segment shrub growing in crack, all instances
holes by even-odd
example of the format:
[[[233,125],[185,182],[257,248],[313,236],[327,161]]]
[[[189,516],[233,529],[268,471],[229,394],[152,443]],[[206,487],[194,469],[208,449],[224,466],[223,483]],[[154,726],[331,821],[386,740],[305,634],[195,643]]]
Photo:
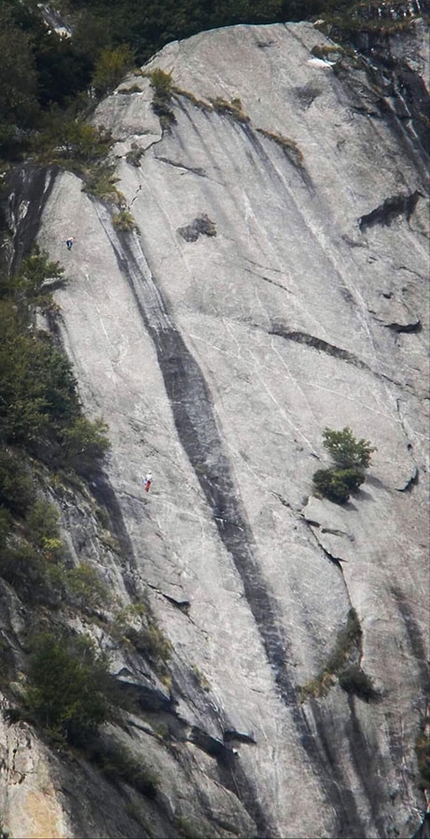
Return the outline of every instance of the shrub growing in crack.
[[[34,150],[40,163],[55,165],[82,174],[85,169],[105,160],[113,144],[112,133],[103,126],[97,127],[90,125],[81,119],[65,118],[62,112],[54,110],[47,120],[47,126],[45,131],[37,136],[34,141]]]
[[[44,133],[38,135],[34,142],[35,152],[38,160],[43,164],[53,164],[72,172],[83,179],[83,191],[98,198],[120,205],[126,201],[115,185],[119,179],[114,175],[115,167],[106,161],[113,144],[113,138],[111,132],[102,126],[96,127],[88,124],[81,119],[64,118],[64,114],[53,113]]]
[[[141,758],[137,759],[130,749],[117,743],[101,744],[90,752],[89,758],[111,782],[117,784],[121,782],[125,783],[152,800],[156,797],[159,786],[159,778],[153,771],[143,763]]]
[[[347,502],[351,493],[357,491],[365,479],[363,470],[369,467],[371,455],[376,449],[370,442],[362,438],[358,440],[353,436],[352,431],[348,426],[341,431],[337,431],[327,428],[323,431],[324,446],[329,452],[336,465],[336,468],[321,469],[316,471],[313,476],[313,482],[317,493],[335,503],[341,504]]]
[[[339,504],[346,503],[350,496],[351,492],[357,491],[366,478],[355,468],[347,469],[321,469],[316,471],[313,476],[313,482],[316,489],[319,493],[329,500]]]
[[[171,73],[166,73],[158,67],[148,74],[153,92],[152,108],[154,112],[159,118],[161,128],[165,131],[170,132],[172,124],[176,123],[176,118],[172,110],[169,106],[172,96],[172,77]]]
[[[114,637],[123,643],[132,647],[148,659],[167,688],[170,684],[170,677],[167,665],[170,659],[172,647],[170,642],[163,633],[155,617],[151,612],[149,605],[142,603],[135,603],[118,612],[111,630]]]
[[[183,816],[175,815],[173,821],[174,825],[178,832],[180,839],[200,839],[204,834],[202,827],[198,824]]]
[[[318,675],[304,685],[299,687],[299,695],[302,702],[312,697],[319,698],[326,696],[330,688],[334,685],[337,677],[340,686],[344,691],[366,701],[378,699],[378,695],[374,688],[371,680],[356,661],[360,654],[362,633],[358,617],[354,609],[349,609],[346,626],[338,632],[334,648],[325,665]]]
[[[348,612],[346,626],[338,632],[335,647],[326,663],[326,667],[329,671],[334,673],[340,670],[344,664],[351,651],[354,647],[358,648],[361,642],[362,632],[358,616],[355,609],[351,608]]]
[[[204,111],[213,111],[214,109],[213,105],[206,101],[198,98],[191,92],[178,87],[173,85],[172,92],[177,95],[185,98],[191,102],[195,106],[200,109]]]
[[[145,152],[145,149],[139,146],[133,142],[131,145],[131,149],[127,152],[125,156],[127,163],[136,167],[140,167],[141,163],[140,164],[141,159]]]
[[[125,202],[125,197],[116,187],[119,178],[114,175],[115,166],[104,163],[94,167],[86,173],[84,184],[82,191],[88,194],[106,201],[110,203],[114,203],[120,206]]]
[[[130,212],[123,209],[113,216],[113,221],[114,227],[118,230],[122,232],[130,232],[135,229],[136,225],[134,218]]]
[[[197,665],[192,665],[191,669],[193,677],[198,685],[203,691],[208,692],[210,691],[210,683],[206,677],[198,667]]]
[[[67,576],[66,578],[68,591],[74,598],[80,607],[86,610],[96,609],[110,602],[111,598],[106,586],[102,583],[96,570],[86,562],[81,562],[79,565],[67,571]]]
[[[250,122],[250,118],[243,110],[240,98],[236,98],[230,101],[224,100],[221,96],[211,100],[213,108],[216,112],[229,115],[239,122],[246,123]]]
[[[205,214],[200,215],[202,216],[197,217],[188,225],[184,227],[178,228],[178,232],[185,241],[192,242],[196,241],[200,235],[205,235],[211,237],[215,237],[217,234],[215,222],[214,222]]]
[[[342,55],[346,52],[342,46],[338,45],[316,44],[311,50],[311,55],[318,58],[323,59]]]
[[[142,93],[142,89],[138,84],[134,84],[129,87],[124,87],[118,88],[118,93],[121,94],[126,95],[130,95],[134,93]]]
[[[265,129],[257,128],[258,133],[274,142],[283,149],[283,150],[296,166],[303,167],[303,154],[295,141],[278,133],[267,131]]]

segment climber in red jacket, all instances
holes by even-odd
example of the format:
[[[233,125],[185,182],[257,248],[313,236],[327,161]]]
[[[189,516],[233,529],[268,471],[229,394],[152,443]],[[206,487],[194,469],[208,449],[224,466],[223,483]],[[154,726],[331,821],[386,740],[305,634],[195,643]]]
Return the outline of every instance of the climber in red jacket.
[[[149,492],[152,482],[152,475],[149,471],[145,477],[144,484],[144,488],[146,492]]]

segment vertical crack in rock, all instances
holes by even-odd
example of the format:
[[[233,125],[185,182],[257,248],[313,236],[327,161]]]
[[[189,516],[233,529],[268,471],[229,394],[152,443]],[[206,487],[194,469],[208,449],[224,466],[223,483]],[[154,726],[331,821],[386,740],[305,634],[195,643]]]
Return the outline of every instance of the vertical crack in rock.
[[[348,702],[350,716],[346,724],[346,731],[349,741],[351,761],[369,804],[369,809],[379,838],[387,835],[383,819],[379,813],[379,802],[383,800],[376,772],[370,770],[370,766],[377,761],[380,776],[384,778],[384,770],[383,761],[374,751],[370,753],[369,744],[361,728],[355,709],[355,698],[348,696]],[[337,739],[336,727],[332,717],[324,713],[324,709],[315,700],[311,700],[310,704],[318,740],[322,745],[328,757],[329,766],[336,771],[338,756],[331,743],[336,743]],[[343,792],[346,802],[350,801],[350,807],[354,807],[354,795],[347,787]],[[368,832],[363,831],[362,837],[369,836]],[[353,835],[358,837],[358,833],[351,834],[347,833],[348,838]]]
[[[136,583],[133,574],[136,568],[135,556],[132,543],[128,533],[116,495],[107,477],[101,470],[98,470],[91,475],[91,480],[90,484],[92,493],[97,503],[105,509],[108,514],[110,523],[111,529],[119,544],[121,550],[121,554],[125,557],[127,564],[126,570],[123,573],[124,584],[130,596],[136,598],[138,594],[136,587]]]
[[[378,752],[374,750],[362,730],[355,708],[355,698],[349,695],[347,700],[350,712],[345,731],[349,740],[351,760],[369,806],[370,813],[375,827],[381,837],[386,835],[385,824],[379,813],[379,803],[383,798],[379,778],[384,777],[384,765]],[[309,708],[318,735],[318,739],[322,744],[330,765],[336,767],[336,748],[332,748],[332,743],[336,743],[336,732],[333,727],[333,720],[331,714],[327,713],[324,706],[311,699],[309,703]],[[321,527],[320,523],[304,519],[313,535],[318,546],[327,557],[339,567],[344,582],[346,594],[351,608],[354,609],[341,563],[347,561],[339,557],[335,557],[324,547],[314,529]],[[358,642],[358,668],[362,669],[363,649],[363,639],[361,633]],[[338,530],[327,528],[321,528],[322,533],[326,532],[349,538],[350,534]],[[424,657],[423,647],[420,636],[416,635],[414,625],[413,630],[413,637]],[[349,790],[344,790],[344,796],[351,796],[351,804],[354,805],[354,799]],[[398,592],[394,591],[394,596],[399,597]],[[369,768],[374,766],[374,772]]]
[[[424,698],[430,686],[429,681],[429,676],[427,668],[427,662],[426,643],[423,638],[419,627],[416,621],[405,596],[399,587],[393,586],[391,590],[392,597],[397,606],[400,615],[405,628],[405,632],[408,639],[411,650],[419,669]]]
[[[243,768],[234,756],[232,750],[226,750],[221,761],[217,764],[219,765],[220,778],[224,786],[232,792],[242,803],[245,808],[252,817],[257,827],[258,835],[262,839],[270,839],[276,835],[272,830],[270,833],[267,824],[267,819],[258,798],[258,791],[253,783],[247,776]]]
[[[359,49],[369,82],[373,88],[384,95],[378,101],[381,114],[390,127],[395,133],[405,152],[414,163],[424,163],[422,170],[425,179],[427,175],[426,159],[430,150],[430,142],[428,128],[428,119],[430,111],[430,99],[425,80],[418,71],[412,67],[408,60],[401,59],[391,52],[390,38],[375,30],[364,34],[358,31],[349,33],[352,45]],[[421,14],[417,7],[416,14]],[[421,158],[418,162],[415,158]]]
[[[121,273],[128,281],[145,325],[154,343],[179,438],[194,470],[212,513],[220,538],[231,557],[243,584],[246,598],[257,626],[282,699],[289,710],[303,747],[336,814],[337,820],[335,836],[346,832],[350,839],[364,835],[364,829],[354,802],[349,795],[344,794],[348,785],[336,763],[330,764],[324,750],[315,742],[304,714],[297,702],[295,689],[291,681],[286,663],[289,657],[288,642],[284,634],[275,599],[267,588],[258,566],[255,543],[249,523],[237,497],[227,458],[216,422],[210,393],[201,370],[172,321],[143,254],[137,234],[117,236],[106,217],[102,218],[101,209],[96,205],[101,222],[111,242]],[[268,836],[273,834],[261,820],[261,814],[254,809],[249,814],[259,822],[260,828]]]
[[[383,837],[386,833],[386,827],[385,822],[380,813],[380,803],[383,799],[380,778],[383,778],[385,769],[384,762],[380,755],[375,749],[370,756],[369,742],[363,731],[355,709],[355,698],[348,695],[348,703],[350,711],[350,717],[347,723],[347,731],[351,745],[351,756],[354,767],[366,795],[373,821],[379,836]],[[369,772],[369,767],[373,764],[375,771]]]

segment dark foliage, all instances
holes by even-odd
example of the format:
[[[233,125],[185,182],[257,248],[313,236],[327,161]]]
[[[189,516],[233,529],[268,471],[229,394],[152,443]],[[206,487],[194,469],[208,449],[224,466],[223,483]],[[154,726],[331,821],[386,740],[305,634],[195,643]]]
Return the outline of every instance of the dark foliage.
[[[347,469],[324,469],[318,470],[314,473],[313,478],[314,485],[318,492],[329,500],[335,503],[342,504],[347,502],[350,496],[351,492],[357,491],[359,487],[365,480],[364,475],[357,468],[351,468]]]
[[[62,419],[69,421],[80,413],[74,377],[66,356],[57,350],[50,336],[42,332],[25,330],[23,322],[17,310],[11,301],[1,301],[0,306],[0,440],[8,444],[23,445],[32,452],[37,452],[39,443],[45,443],[48,449],[55,445]],[[54,432],[53,438],[49,432]]]
[[[61,469],[88,477],[97,468],[108,446],[107,427],[100,419],[92,422],[83,416],[72,369],[66,355],[56,345],[51,335],[34,327],[35,309],[43,309],[53,303],[47,281],[63,282],[63,270],[58,263],[49,261],[46,254],[37,250],[22,265],[20,274],[14,277],[0,276],[0,575],[12,585],[27,602],[45,601],[57,606],[70,581],[62,563],[62,547],[58,529],[58,515],[54,506],[41,498],[34,466],[44,471]]]
[[[303,701],[312,697],[323,697],[334,684],[336,675],[340,683],[341,676],[344,680],[344,689],[356,693],[360,688],[359,682],[362,676],[367,679],[365,675],[357,666],[352,664],[353,659],[358,657],[360,650],[362,632],[357,614],[353,608],[348,611],[346,626],[338,632],[333,650],[329,656],[324,667],[315,678],[308,682],[299,689],[299,693]],[[358,671],[357,679],[353,680]]]
[[[152,108],[155,114],[159,117],[161,127],[165,130],[169,131],[171,127],[176,121],[175,115],[169,106],[172,92],[172,80],[171,75],[157,68],[150,75],[150,81],[153,92]]]
[[[106,47],[102,50],[98,59],[95,65],[92,82],[98,94],[102,94],[113,90],[119,83],[123,77],[134,65],[134,57],[133,52],[128,45],[123,44],[115,48]]]
[[[98,96],[113,88],[134,62],[142,64],[169,41],[186,38],[200,31],[241,23],[265,23],[305,19],[322,14],[336,14],[338,18],[354,22],[357,3],[349,0],[225,0],[148,0],[144,3],[133,0],[62,0],[60,7],[65,20],[70,26],[73,37],[63,37],[47,25],[43,17],[42,5],[30,0],[0,0],[0,157],[13,160],[26,152],[35,132],[43,128],[44,114],[54,106],[63,110],[73,108],[85,91],[95,90]],[[166,102],[155,103],[157,108],[164,110]],[[85,107],[94,102],[90,95],[86,98]],[[160,113],[162,117],[170,119],[170,114]]]
[[[335,503],[342,504],[347,502],[351,493],[356,492],[364,481],[364,469],[370,465],[371,454],[376,450],[369,441],[362,439],[356,439],[349,427],[345,427],[342,431],[336,431],[326,427],[323,432],[324,446],[329,452],[335,464],[335,468],[321,469],[316,471],[313,476],[314,487],[320,494]]]
[[[26,602],[49,602],[50,606],[57,605],[65,590],[67,581],[66,574],[62,561],[62,544],[59,537],[58,514],[56,507],[42,498],[37,496],[35,487],[31,484],[31,494],[27,491],[26,504],[19,509],[20,517],[18,522],[6,508],[0,510],[0,539],[0,576],[11,584]],[[10,471],[9,474],[8,495],[5,500],[10,505]],[[9,518],[4,518],[4,513],[9,513]],[[23,477],[28,480],[26,473]]]
[[[155,773],[145,766],[141,759],[137,759],[129,750],[114,743],[100,745],[92,750],[89,755],[91,762],[95,764],[111,782],[117,784],[121,782],[126,783],[150,799],[154,799],[157,794],[159,781]]]
[[[25,514],[34,499],[34,488],[29,469],[25,461],[19,453],[7,448],[0,448],[0,511],[3,507],[15,516],[21,516]]]
[[[323,16],[339,33],[352,33],[357,29],[389,31],[393,27],[405,26],[404,12],[405,4],[397,0],[383,8],[382,18],[372,3],[360,3],[355,0],[148,0],[144,3],[133,0],[62,0],[59,5],[65,21],[71,26],[72,38],[64,38],[48,26],[43,18],[42,5],[30,0],[0,0],[0,155],[11,160],[26,151],[34,130],[40,130],[43,113],[54,105],[64,109],[79,101],[84,91],[95,90],[98,95],[110,90],[134,62],[142,64],[169,41],[186,38],[201,31],[241,23],[255,24],[303,20]],[[409,18],[420,13],[420,6],[413,2],[408,5]]]
[[[417,758],[419,774],[419,785],[422,790],[430,789],[430,717],[428,716],[423,719],[420,732],[416,740],[415,749]]]
[[[91,422],[82,416],[74,375],[66,355],[56,347],[54,340],[48,333],[32,328],[34,308],[46,305],[51,298],[49,293],[43,290],[47,280],[62,278],[63,270],[58,263],[49,261],[46,254],[37,251],[24,262],[19,276],[0,278],[0,446],[18,446],[52,466],[64,466],[86,471],[102,457],[108,446],[106,427],[101,421]],[[19,499],[10,487],[10,501],[7,505],[20,503]],[[12,455],[3,452],[3,462],[8,461],[12,467]],[[11,474],[9,479],[17,481],[21,473],[18,468],[15,477]]]
[[[15,23],[11,8],[3,2],[0,7],[0,156],[13,158],[24,141],[29,131],[36,123],[39,106],[37,100],[37,74],[30,36]]]
[[[72,744],[81,745],[95,734],[99,725],[109,718],[111,701],[115,694],[114,681],[109,675],[105,658],[96,652],[90,640],[82,636],[71,638],[64,637],[58,638],[50,633],[44,633],[35,640],[30,658],[29,674],[30,686],[27,691],[25,703],[28,715],[45,733],[51,740],[66,741]]]
[[[173,40],[186,38],[200,31],[238,23],[265,23],[283,19],[284,11],[290,10],[291,4],[276,0],[208,0],[161,0],[147,0],[145,4],[130,0],[115,3],[102,0],[75,0],[73,7],[86,12],[86,19],[103,20],[113,46],[126,43],[135,51],[137,60],[142,63],[165,44]]]
[[[370,442],[362,438],[358,440],[353,436],[352,431],[349,427],[345,427],[342,431],[337,431],[326,427],[323,432],[324,446],[329,452],[333,460],[337,466],[347,470],[352,467],[363,468],[368,468],[370,464],[371,456],[376,449]]]
[[[346,660],[350,654],[352,649],[358,646],[361,640],[362,632],[357,614],[353,608],[348,611],[346,627],[338,632],[335,646],[325,665],[325,670],[331,673],[337,673],[344,665]]]

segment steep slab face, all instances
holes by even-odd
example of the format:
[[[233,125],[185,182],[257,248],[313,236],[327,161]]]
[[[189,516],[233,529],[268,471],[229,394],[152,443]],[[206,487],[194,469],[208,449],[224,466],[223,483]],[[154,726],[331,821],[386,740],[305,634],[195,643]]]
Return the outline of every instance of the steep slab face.
[[[44,212],[40,243],[65,263],[70,285],[56,295],[62,310],[61,335],[75,364],[85,407],[109,421],[112,443],[108,474],[131,542],[129,575],[150,585],[159,617],[174,646],[175,698],[199,748],[231,736],[241,755],[229,766],[229,785],[256,823],[260,836],[404,836],[414,831],[423,802],[417,786],[414,746],[424,708],[427,571],[425,498],[427,273],[426,207],[420,157],[398,119],[352,61],[340,76],[311,50],[333,45],[309,23],[218,30],[167,46],[147,67],[171,72],[176,91],[170,103],[176,121],[162,134],[152,109],[149,79],[138,78],[139,92],[116,93],[101,104],[97,116],[116,136],[120,185],[138,227],[133,233],[117,233],[110,209],[82,193],[78,179],[67,173],[57,178]],[[378,447],[366,486],[343,508],[311,496],[313,473],[324,460],[321,437],[323,428],[348,426]],[[303,696],[297,688],[316,677],[327,661],[352,606],[363,630],[356,648],[359,663],[374,683],[377,699],[368,703],[333,684],[325,697]],[[198,702],[190,693],[187,674],[194,665],[208,683]],[[151,468],[154,488],[146,496],[141,478]],[[145,150],[136,166],[125,156],[137,146]],[[72,226],[76,242],[70,255],[62,252]]]

